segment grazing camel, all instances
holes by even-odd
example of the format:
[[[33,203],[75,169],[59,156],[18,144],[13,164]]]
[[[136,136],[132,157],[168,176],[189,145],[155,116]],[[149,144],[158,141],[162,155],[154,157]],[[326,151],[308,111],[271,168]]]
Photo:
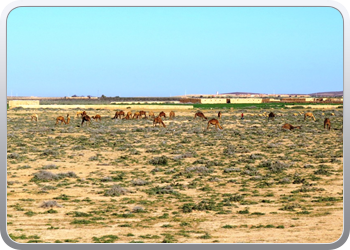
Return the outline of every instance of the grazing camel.
[[[160,112],[158,117],[162,117],[166,118],[166,116],[165,112],[162,111]]]
[[[95,114],[97,115],[90,117],[93,119],[97,121],[97,120],[101,121],[101,116],[99,114]]]
[[[133,116],[133,119],[138,119],[140,117],[140,113],[139,112],[135,112]]]
[[[220,129],[223,129],[220,125],[218,120],[216,119],[212,119],[208,121],[207,130],[209,129],[209,125],[212,124],[210,125],[215,125],[216,130],[219,126]]]
[[[149,111],[149,117],[151,117],[155,118],[154,112],[153,111]]]
[[[156,126],[154,125],[159,124],[159,127],[161,123],[162,124],[164,128],[165,127],[167,126],[165,125],[159,115],[158,117],[156,117],[153,121],[153,126]]]
[[[70,116],[71,115],[67,114],[67,119],[66,124],[69,124],[70,120]]]
[[[221,111],[219,111],[218,114],[218,119],[221,119],[222,115]]]
[[[81,125],[82,127],[85,120],[87,125],[88,122],[90,126],[91,122],[91,118],[87,115],[82,115],[82,120]]]
[[[143,114],[145,119],[146,117],[146,112],[144,111],[139,111],[141,119]]]
[[[57,125],[60,120],[61,124],[60,122],[61,125],[63,121],[64,124],[66,124],[66,122],[63,116],[59,116],[56,118],[56,122],[55,125]]]
[[[33,121],[33,120],[37,122],[38,120],[38,115],[37,114],[33,114],[31,117],[31,121]]]
[[[116,111],[115,116],[111,119],[115,119],[120,118],[121,120],[121,116],[125,116],[125,115],[124,111]]]
[[[195,114],[194,119],[198,116],[198,117],[202,117],[203,119],[207,120],[207,116],[206,118],[205,115],[200,111],[199,111]]]
[[[290,124],[287,123],[283,125],[282,128],[282,129],[286,129],[290,130],[295,129],[301,129],[301,126],[293,126]]]
[[[129,115],[129,117],[132,117],[132,113],[133,112],[129,111],[128,110],[127,115]]]
[[[272,112],[270,112],[268,116],[268,120],[272,119],[273,120],[274,120],[276,115]]]
[[[315,121],[316,120],[314,116],[311,112],[308,112],[304,114],[304,122],[308,116],[309,117],[313,119]]]
[[[330,130],[331,128],[331,123],[329,118],[325,118],[324,123],[324,127],[325,129],[327,125],[327,129]]]
[[[169,115],[170,119],[173,119],[175,116],[175,112],[173,111],[171,111]]]

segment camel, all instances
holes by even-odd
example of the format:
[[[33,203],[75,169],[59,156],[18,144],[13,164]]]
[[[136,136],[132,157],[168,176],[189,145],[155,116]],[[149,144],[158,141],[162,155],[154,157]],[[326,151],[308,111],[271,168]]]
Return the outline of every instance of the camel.
[[[121,116],[125,116],[125,115],[124,111],[116,111],[115,116],[111,119],[115,119],[120,118],[121,120]]]
[[[70,120],[70,116],[71,115],[67,114],[67,120],[66,124],[69,124]]]
[[[173,119],[175,116],[175,112],[173,111],[171,111],[169,115],[170,119]]]
[[[149,111],[149,117],[151,117],[155,118],[154,112],[153,111]]]
[[[143,114],[145,119],[146,117],[146,112],[144,111],[139,111],[140,115],[141,118]]]
[[[202,117],[203,119],[207,120],[207,116],[206,118],[205,115],[200,111],[199,111],[195,114],[194,119],[198,116],[198,117]]]
[[[290,124],[287,123],[283,125],[282,128],[282,129],[286,129],[290,130],[295,129],[301,129],[301,126],[293,126]]]
[[[89,123],[90,126],[91,122],[91,118],[87,115],[82,115],[82,121],[81,126],[83,126],[84,121],[88,122],[85,124]]]
[[[308,112],[304,114],[304,122],[308,116],[309,117],[313,119],[315,121],[316,120],[314,116],[311,112]]]
[[[325,129],[327,125],[327,129],[330,130],[331,128],[331,123],[329,118],[325,118],[324,123],[324,127]]]
[[[127,114],[129,117],[132,117],[132,112],[130,111],[128,111]]]
[[[139,119],[137,118],[141,117],[139,112],[135,112],[133,116],[133,119]]]
[[[164,128],[165,127],[167,126],[165,125],[159,115],[158,117],[156,117],[153,121],[153,126],[155,126],[158,122],[158,124],[162,124]]]
[[[221,119],[222,115],[221,111],[219,111],[218,114],[218,119]]]
[[[86,111],[84,111],[81,113],[81,117],[84,117],[82,116],[87,115]]]
[[[101,121],[101,116],[99,114],[95,114],[97,115],[90,117],[93,119],[97,121],[97,120]]]
[[[160,112],[158,117],[162,117],[166,118],[166,116],[165,112],[162,111]]]
[[[272,119],[273,120],[274,120],[276,115],[272,112],[270,112],[268,116],[268,120]]]
[[[60,120],[61,124],[60,122],[61,125],[63,121],[64,124],[67,124],[63,116],[58,116],[56,119],[56,124],[54,125],[57,125]]]
[[[38,120],[38,115],[37,114],[33,114],[31,117],[31,121],[33,121],[33,120],[37,122]]]
[[[219,126],[220,129],[223,129],[220,125],[218,120],[216,119],[212,119],[208,121],[207,130],[209,129],[209,125],[212,124],[210,125],[215,125],[216,130]]]

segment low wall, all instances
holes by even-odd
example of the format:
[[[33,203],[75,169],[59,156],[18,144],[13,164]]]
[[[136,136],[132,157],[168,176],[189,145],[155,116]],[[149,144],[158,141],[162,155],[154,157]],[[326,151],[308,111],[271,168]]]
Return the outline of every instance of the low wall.
[[[204,104],[222,104],[227,102],[226,98],[209,98],[207,99],[201,98],[201,103]]]
[[[43,109],[47,108],[52,109],[77,109],[81,110],[96,109],[118,110],[129,110],[127,109],[134,110],[184,110],[193,109],[192,105],[181,106],[183,105],[18,105],[17,107],[36,109],[42,108]],[[10,106],[10,108],[14,108],[12,107]]]
[[[247,104],[252,103],[262,103],[263,101],[263,99],[261,98],[231,98],[230,101],[231,104],[240,103],[246,103],[244,104],[249,103]]]

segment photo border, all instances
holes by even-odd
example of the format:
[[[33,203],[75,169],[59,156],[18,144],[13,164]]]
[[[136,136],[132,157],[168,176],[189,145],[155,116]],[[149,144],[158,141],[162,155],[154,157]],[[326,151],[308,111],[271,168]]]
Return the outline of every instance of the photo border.
[[[260,1],[258,0],[239,1],[221,0],[205,0],[201,1],[195,0],[169,0],[165,1],[155,0],[128,0],[119,1],[105,0],[101,1],[93,0],[82,1],[76,0],[67,1],[51,0],[52,1],[38,0],[20,0],[9,4],[2,12],[0,22],[0,30],[1,34],[0,43],[0,89],[4,96],[4,101],[7,102],[7,52],[6,48],[7,30],[7,17],[12,10],[18,7],[149,7],[213,7],[217,6],[224,7],[331,7],[337,9],[343,17],[343,84],[343,92],[345,97],[346,88],[349,84],[350,42],[349,38],[350,34],[350,28],[349,15],[344,6],[337,2],[327,0],[315,1],[309,0],[301,1],[285,0],[287,1],[269,0]],[[220,249],[230,249],[234,248],[245,249],[285,249],[305,248],[318,250],[329,249],[334,249],[341,246],[347,241],[349,234],[349,214],[344,213],[349,206],[349,201],[346,189],[350,185],[344,180],[349,178],[349,174],[345,167],[346,158],[345,149],[350,141],[347,130],[343,134],[343,232],[341,236],[337,241],[330,243],[266,243],[262,244],[258,243],[207,243],[203,244],[191,243],[173,243],[169,244],[153,243],[136,244],[134,243],[18,243],[14,241],[8,236],[7,229],[7,152],[7,119],[1,119],[0,125],[2,129],[0,134],[2,157],[1,178],[0,200],[2,201],[0,207],[0,228],[2,238],[7,245],[13,248],[18,249],[40,250],[41,249],[59,249],[63,248],[72,249],[96,249],[97,245],[104,249],[113,249],[117,248],[124,249],[146,248],[147,249],[171,249],[186,248],[190,247],[196,249],[211,249],[214,247]],[[343,98],[343,126],[346,128],[350,119],[348,103],[346,98]],[[1,109],[0,111],[1,117],[7,117],[7,110]]]

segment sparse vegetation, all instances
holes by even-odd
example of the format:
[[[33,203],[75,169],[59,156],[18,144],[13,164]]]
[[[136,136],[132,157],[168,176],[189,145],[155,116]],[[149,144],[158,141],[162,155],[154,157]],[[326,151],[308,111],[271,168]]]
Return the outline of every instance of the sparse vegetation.
[[[195,110],[177,111],[175,119],[164,118],[165,128],[154,127],[150,118],[134,120],[111,119],[116,111],[98,110],[102,117],[102,122],[92,121],[90,126],[77,127],[82,121],[73,117],[78,110],[64,110],[50,109],[41,111],[37,126],[24,119],[32,110],[20,109],[8,109],[7,140],[7,226],[10,237],[17,242],[88,243],[236,243],[236,235],[245,233],[244,242],[298,242],[333,242],[341,236],[343,212],[343,143],[342,138],[343,110],[335,108],[329,111],[313,110],[317,121],[304,121],[299,113],[308,111],[296,106],[292,109],[280,109],[280,105],[251,104],[240,106],[232,111],[229,104],[220,106],[223,116],[220,122],[224,130],[205,130],[207,123],[193,119]],[[60,127],[54,125],[57,114],[69,112],[72,118],[69,124]],[[330,116],[333,127],[340,130],[325,131],[321,123],[322,113]],[[217,117],[218,108],[211,105],[201,107],[208,118]],[[258,114],[268,113],[273,106],[274,112],[284,114],[269,122]],[[301,130],[283,131],[280,127],[285,123],[302,126]],[[82,228],[94,234],[79,234]],[[87,109],[88,114],[94,114],[97,110]],[[245,119],[240,121],[241,110],[245,115]],[[48,237],[53,231],[57,238]],[[25,219],[26,227],[22,226]]]

